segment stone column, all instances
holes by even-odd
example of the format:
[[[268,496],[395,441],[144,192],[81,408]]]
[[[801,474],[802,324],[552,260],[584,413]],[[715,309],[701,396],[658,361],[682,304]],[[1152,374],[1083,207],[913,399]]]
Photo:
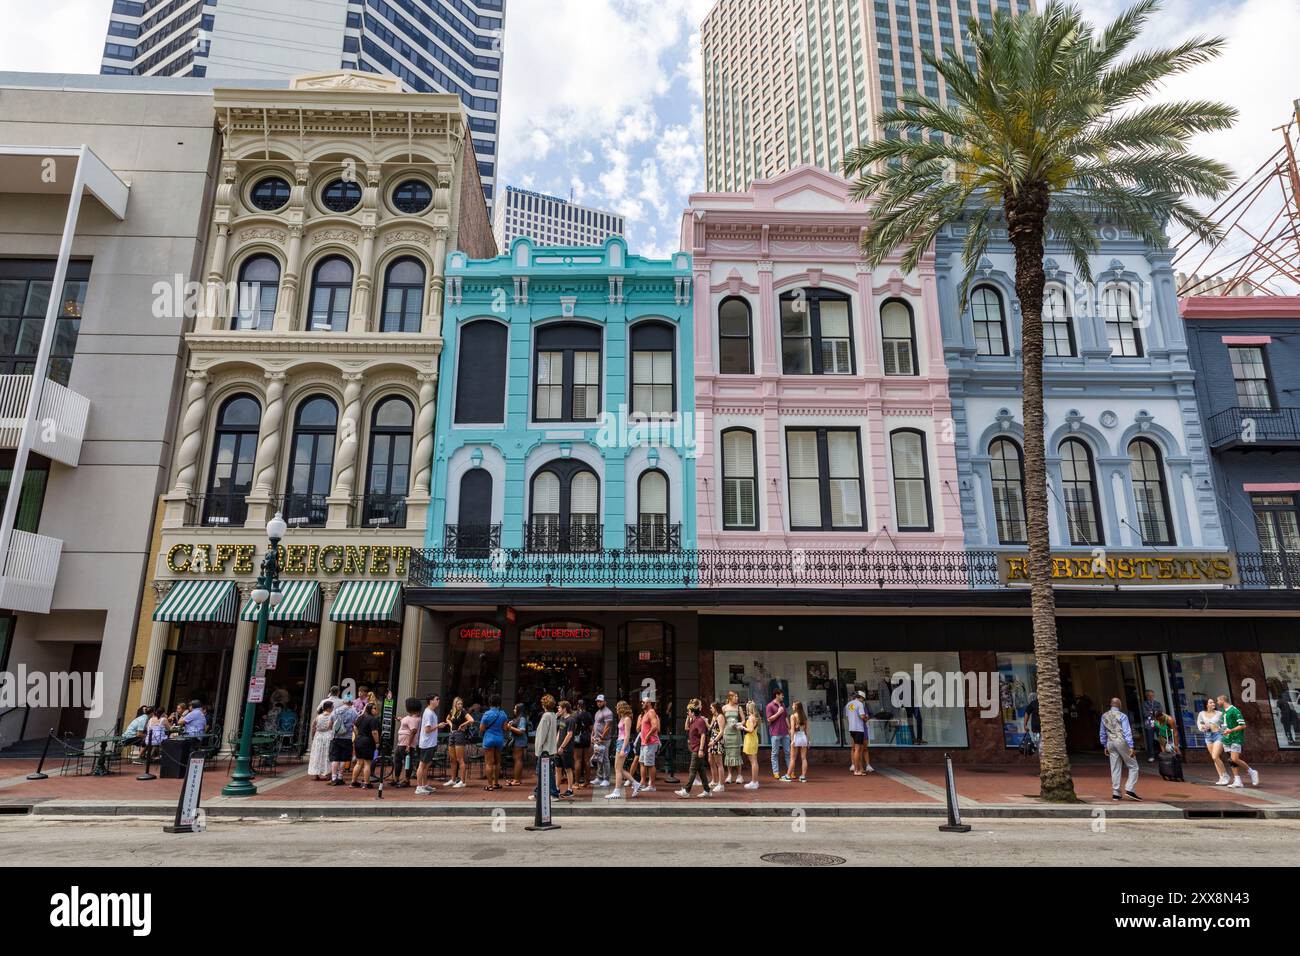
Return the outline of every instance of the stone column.
[[[419,404],[416,417],[414,434],[415,442],[411,463],[413,478],[407,506],[407,529],[418,530],[426,528],[430,496],[434,435],[436,370],[419,373]]]
[[[433,239],[432,270],[426,297],[426,305],[422,331],[427,335],[440,336],[443,317],[443,293],[445,285],[445,262],[447,251],[448,229],[444,225],[433,228]]]
[[[140,691],[140,704],[154,706],[159,704],[158,696],[164,657],[170,635],[171,623],[162,621],[153,621],[151,629],[147,655]],[[154,581],[153,586],[157,595],[156,604],[161,604],[174,582],[162,581]]]
[[[285,407],[284,392],[286,381],[286,372],[276,370],[265,372],[265,396],[257,452],[255,458],[253,487],[248,499],[248,513],[245,527],[262,528],[268,519],[268,507],[271,496],[275,494],[281,445]]]
[[[398,686],[395,695],[399,708],[399,713],[404,713],[404,700],[415,695],[420,644],[425,612],[421,606],[409,606],[405,607],[400,654]]]
[[[359,265],[348,323],[348,332],[353,333],[364,333],[368,331],[372,297],[375,280],[373,275],[374,267],[375,227],[365,225],[362,229],[362,235],[359,254]]]
[[[759,327],[762,345],[762,360],[760,368],[761,374],[765,376],[774,376],[781,373],[780,350],[777,335],[779,324],[779,317],[773,285],[773,264],[771,260],[764,259],[758,262],[759,282],[759,304],[758,311],[760,318],[754,321]]]
[[[356,474],[361,436],[361,415],[362,373],[348,373],[343,376],[344,384],[344,407],[340,422],[339,443],[335,458],[335,481],[329,502],[328,528],[344,528],[348,526],[352,497],[356,483]]]
[[[227,265],[229,229],[229,225],[225,223],[218,223],[209,270],[207,274],[207,285],[203,315],[196,318],[196,327],[203,323],[210,329],[216,331],[223,328],[226,297],[223,293]]]
[[[187,381],[174,470],[175,478],[171,491],[165,497],[166,504],[164,527],[174,528],[183,526],[187,517],[189,499],[196,490],[208,403],[207,394],[209,380],[206,371],[189,371],[186,376]]]
[[[339,590],[338,583],[321,583],[322,605],[314,683],[314,695],[310,702],[313,716],[317,704],[327,696],[334,679],[337,635],[337,625],[329,617],[333,602]]]
[[[273,330],[280,332],[292,330],[298,309],[300,278],[303,257],[302,250],[302,242],[303,228],[301,223],[293,223],[288,228],[288,246],[284,271],[281,279]]]
[[[236,624],[235,639],[226,704],[222,719],[222,736],[227,739],[231,732],[240,729],[250,674],[251,657],[258,626],[256,622],[239,620]],[[239,585],[240,600],[239,607],[241,612],[251,590],[250,585]],[[225,738],[220,743],[225,746]]]

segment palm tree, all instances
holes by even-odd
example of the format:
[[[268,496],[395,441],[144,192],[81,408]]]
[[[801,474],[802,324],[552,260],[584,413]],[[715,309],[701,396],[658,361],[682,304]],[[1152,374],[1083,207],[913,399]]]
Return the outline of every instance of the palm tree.
[[[1128,52],[1159,3],[1141,0],[1102,30],[1095,30],[1073,5],[1052,2],[1039,14],[996,14],[986,23],[970,22],[967,44],[975,53],[973,67],[953,50],[942,59],[924,57],[945,80],[947,103],[917,94],[904,94],[901,108],[884,112],[879,121],[885,135],[848,153],[843,167],[856,199],[873,203],[873,219],[863,239],[864,254],[874,265],[901,247],[904,269],[914,268],[941,228],[962,215],[970,221],[962,252],[965,275],[958,295],[964,312],[969,284],[994,228],[1004,225],[1015,256],[1015,285],[1021,308],[1025,486],[1032,621],[1042,733],[1041,797],[1058,801],[1076,800],[1065,742],[1053,590],[1048,575],[1050,552],[1042,379],[1045,238],[1071,256],[1080,279],[1092,282],[1089,257],[1098,250],[1094,224],[1103,219],[1123,226],[1154,248],[1166,247],[1165,224],[1170,218],[1203,239],[1218,231],[1185,197],[1215,198],[1228,188],[1232,174],[1225,164],[1190,153],[1187,141],[1195,134],[1225,129],[1235,120],[1235,109],[1213,102],[1149,103],[1148,99],[1164,80],[1215,58],[1223,49],[1224,39],[1197,37],[1167,48]]]

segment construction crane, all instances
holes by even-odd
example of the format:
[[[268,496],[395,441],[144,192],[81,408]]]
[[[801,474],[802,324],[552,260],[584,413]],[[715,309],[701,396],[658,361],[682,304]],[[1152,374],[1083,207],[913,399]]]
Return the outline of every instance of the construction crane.
[[[1221,235],[1217,241],[1203,241],[1186,232],[1175,245],[1180,250],[1171,262],[1177,274],[1177,295],[1294,295],[1300,292],[1300,173],[1297,169],[1297,131],[1300,127],[1300,100],[1293,102],[1293,117],[1288,123],[1275,128],[1283,140],[1277,150],[1207,215],[1219,225]]]

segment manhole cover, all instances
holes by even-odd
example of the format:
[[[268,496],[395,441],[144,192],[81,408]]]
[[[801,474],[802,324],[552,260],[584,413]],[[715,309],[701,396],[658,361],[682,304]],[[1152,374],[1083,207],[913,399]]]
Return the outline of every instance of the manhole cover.
[[[778,852],[761,855],[761,859],[765,862],[783,865],[794,866],[815,867],[840,865],[846,862],[845,858],[826,854],[795,852]]]

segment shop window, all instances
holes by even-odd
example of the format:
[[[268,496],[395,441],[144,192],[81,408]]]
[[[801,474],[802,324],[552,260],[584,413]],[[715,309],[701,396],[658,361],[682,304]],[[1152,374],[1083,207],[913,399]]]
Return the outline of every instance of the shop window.
[[[602,630],[582,622],[558,621],[538,624],[523,628],[520,633],[516,693],[516,700],[524,704],[534,727],[542,711],[540,700],[548,693],[557,700],[566,699],[574,705],[580,698],[592,703],[595,695],[604,688],[604,647]]]
[[[1027,540],[1027,524],[1024,501],[1023,458],[1020,447],[1015,441],[1005,438],[996,438],[989,446],[991,485],[999,544],[1024,544]]]
[[[601,349],[601,333],[598,327],[579,323],[559,323],[545,326],[537,331],[534,373],[534,399],[533,418],[537,421],[596,421],[600,410]]]
[[[313,271],[309,331],[341,332],[347,330],[353,274],[352,265],[341,256],[331,256],[320,261]]]
[[[728,530],[756,530],[758,526],[756,507],[757,485],[755,436],[752,430],[740,428],[733,428],[721,432],[723,500],[723,529]]]
[[[255,255],[244,261],[239,270],[237,312],[234,326],[236,330],[253,330],[268,331],[273,328],[279,288],[280,269],[278,261],[269,255]]]
[[[289,525],[324,526],[328,515],[327,496],[331,493],[332,470],[337,421],[337,406],[330,398],[318,395],[307,398],[299,405],[296,415],[287,493],[283,504],[284,516]]]
[[[1197,715],[1204,710],[1207,699],[1227,695],[1231,701],[1236,699],[1229,681],[1224,658],[1221,653],[1199,654],[1173,653],[1168,656],[1169,676],[1173,701],[1163,701],[1167,710],[1178,717],[1180,740],[1184,753],[1206,747],[1204,737],[1197,729]]]
[[[1265,653],[1261,655],[1272,714],[1275,733],[1279,748],[1287,749],[1300,748],[1300,653]]]
[[[479,705],[485,709],[492,695],[501,693],[502,630],[492,622],[474,621],[453,626],[449,632],[441,693],[442,698],[448,702],[459,696],[467,708]]]
[[[181,702],[200,701],[207,709],[209,731],[214,731],[224,718],[223,710],[227,693],[234,646],[234,625],[185,624],[180,626],[175,650],[166,652],[163,687],[159,702],[170,712]]]
[[[371,690],[381,702],[390,688],[396,693],[402,636],[402,626],[397,624],[368,624],[348,623],[345,628],[341,650],[337,652],[335,682],[341,686],[349,680],[357,689],[358,695]]]
[[[1027,734],[1031,732],[1030,703],[1036,700],[1037,668],[1035,655],[1020,653],[999,653],[997,657],[999,681],[999,709],[1003,730],[1005,748],[1011,749],[1019,748]]]
[[[1105,543],[1100,520],[1100,504],[1091,452],[1086,444],[1076,439],[1066,439],[1059,447],[1061,472],[1062,494],[1071,544],[1076,546],[1099,545]]]
[[[898,531],[933,531],[925,433],[911,429],[900,429],[892,432],[890,438],[895,503]]]
[[[246,498],[252,487],[254,465],[260,420],[260,404],[249,395],[237,395],[225,400],[218,413],[208,484],[203,506],[203,524],[237,527],[245,522],[247,514]]]
[[[380,332],[396,332],[415,333],[421,331],[424,295],[425,269],[419,261],[410,257],[402,257],[390,264],[385,273],[383,308]]]
[[[508,329],[505,324],[491,319],[477,319],[464,324],[459,331],[458,360],[455,390],[455,424],[503,424],[505,419],[505,400],[508,347]]]
[[[1009,354],[1009,345],[1007,333],[1005,311],[1001,294],[991,286],[981,285],[971,291],[971,302],[977,355],[1004,356]]]
[[[780,326],[784,374],[847,375],[854,372],[852,327],[850,301],[846,295],[821,289],[801,289],[782,294],[780,298]]]
[[[660,621],[628,621],[621,630],[621,645],[619,649],[619,681],[618,698],[626,700],[633,706],[634,712],[639,713],[641,695],[653,689],[655,703],[662,720],[677,713],[674,704],[675,671],[674,666],[675,638],[674,629]]]
[[[654,418],[671,416],[675,410],[674,333],[671,326],[658,322],[641,322],[631,329],[632,414]]]
[[[1175,544],[1168,492],[1161,455],[1155,444],[1146,439],[1137,439],[1129,443],[1130,471],[1140,535],[1143,546]]]
[[[881,320],[883,355],[883,370],[885,375],[918,375],[917,352],[913,314],[909,305],[902,300],[894,299],[885,302],[881,309]]]
[[[720,303],[718,313],[719,341],[719,371],[723,374],[749,374],[753,372],[752,317],[749,303],[741,297],[727,297]]]

